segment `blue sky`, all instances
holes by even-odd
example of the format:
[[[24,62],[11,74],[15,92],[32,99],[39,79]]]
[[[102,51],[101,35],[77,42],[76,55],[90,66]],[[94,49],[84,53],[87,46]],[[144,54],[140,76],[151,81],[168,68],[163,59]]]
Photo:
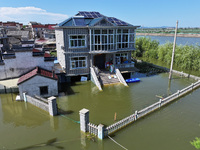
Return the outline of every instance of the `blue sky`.
[[[200,0],[163,0],[165,1],[157,0],[97,0],[99,1],[93,0],[0,0],[0,21],[15,21],[20,22],[26,24],[30,21],[35,21],[43,23],[59,23],[68,18],[74,15],[79,11],[97,11],[106,16],[113,17],[123,20],[134,25],[138,25],[147,27],[151,27],[166,26],[175,27],[177,19],[179,22],[179,27],[200,27]]]

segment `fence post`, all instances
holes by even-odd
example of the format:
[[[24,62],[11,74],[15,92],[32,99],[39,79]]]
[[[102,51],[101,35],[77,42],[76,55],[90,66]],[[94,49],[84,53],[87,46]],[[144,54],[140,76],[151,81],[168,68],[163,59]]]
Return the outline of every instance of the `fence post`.
[[[81,131],[86,132],[88,131],[89,117],[89,110],[84,108],[83,109],[79,111],[80,119],[80,127]]]
[[[23,98],[26,103],[27,101],[26,92],[23,93]]]
[[[180,91],[178,89],[177,94],[178,92],[178,98],[179,96]]]
[[[54,116],[58,114],[57,110],[56,97],[53,96],[48,98],[49,110],[49,114],[52,116]]]
[[[192,89],[193,91],[194,84],[192,82],[191,86],[192,84]]]
[[[137,119],[137,111],[135,111],[135,117],[134,115],[136,121]]]
[[[159,107],[161,107],[162,99],[160,99],[159,102]]]

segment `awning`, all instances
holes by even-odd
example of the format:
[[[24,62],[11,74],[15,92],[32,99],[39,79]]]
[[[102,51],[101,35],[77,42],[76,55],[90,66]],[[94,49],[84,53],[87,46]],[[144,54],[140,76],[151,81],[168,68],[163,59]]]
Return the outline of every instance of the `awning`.
[[[0,81],[0,84],[7,87],[12,88],[13,87],[17,87],[17,83],[19,79],[20,78],[16,78],[14,79],[4,80]]]

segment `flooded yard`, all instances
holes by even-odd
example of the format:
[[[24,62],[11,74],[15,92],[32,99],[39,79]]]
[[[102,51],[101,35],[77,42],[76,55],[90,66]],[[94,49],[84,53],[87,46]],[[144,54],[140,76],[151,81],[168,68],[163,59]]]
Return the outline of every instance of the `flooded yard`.
[[[173,76],[173,80],[169,82],[168,77],[168,73],[163,73],[158,75],[148,77],[140,76],[141,82],[129,84],[129,88],[120,84],[104,87],[102,92],[99,91],[91,81],[85,82],[77,82],[70,86],[68,85],[68,96],[61,96],[57,98],[58,107],[62,110],[63,115],[52,117],[46,112],[28,103],[13,101],[11,94],[4,94],[0,95],[0,149],[53,149],[84,149],[86,150],[101,149],[99,150],[122,149],[108,138],[101,141],[94,138],[89,138],[80,132],[80,124],[76,123],[79,121],[79,110],[86,108],[90,110],[90,123],[109,125],[115,122],[114,119],[115,112],[117,115],[117,121],[132,114],[137,110],[139,110],[159,100],[158,96],[162,96],[165,97],[191,84],[194,80],[186,78],[182,78],[177,76]],[[181,98],[178,100],[132,124],[116,133],[112,138],[128,149],[151,150],[159,149],[166,150],[173,149],[192,150],[195,148],[189,143],[194,139],[200,135],[200,113],[199,108],[200,102],[199,98],[200,94],[200,90],[197,89],[190,94]]]

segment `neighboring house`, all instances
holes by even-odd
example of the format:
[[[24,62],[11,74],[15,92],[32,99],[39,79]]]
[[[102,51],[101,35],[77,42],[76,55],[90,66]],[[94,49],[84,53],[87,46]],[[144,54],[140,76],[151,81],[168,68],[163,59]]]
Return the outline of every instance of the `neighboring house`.
[[[7,31],[7,36],[10,37],[15,37],[21,39],[21,41],[26,41],[31,39],[31,35],[29,31],[20,30],[18,31]]]
[[[134,26],[130,24],[113,17],[108,17],[103,15],[98,12],[86,12],[80,11],[79,13],[56,26],[55,29],[56,34],[57,54],[58,60],[63,69],[66,73],[66,76],[70,78],[73,76],[84,75],[90,75],[90,67],[96,66],[100,69],[105,69],[106,64],[112,64],[116,67],[120,68],[131,67],[131,53],[135,48],[135,29],[140,26]]]
[[[4,49],[9,48],[8,42],[8,38],[6,34],[6,30],[2,27],[0,27],[0,47],[2,47]]]
[[[9,22],[2,22],[2,25],[5,29],[10,30],[21,30],[22,27],[23,29],[23,24],[21,23],[15,22],[11,22],[7,21]]]
[[[2,60],[3,60],[0,64],[0,80],[2,79],[15,78],[20,76],[25,73],[31,69],[36,67],[37,66],[41,67],[48,70],[52,71],[52,70],[54,66],[54,57],[50,57],[50,55],[43,52],[39,50],[28,47],[21,47],[17,48],[17,47],[11,51],[2,54]]]
[[[45,38],[50,39],[55,39],[55,29],[54,27],[58,24],[44,24],[44,25],[40,23],[34,22],[30,22],[29,25],[32,29],[32,31],[33,37],[43,39]]]
[[[22,100],[23,98],[23,93],[26,92],[26,94],[31,95],[29,96],[34,96],[36,95],[44,97],[57,96],[58,94],[58,79],[57,75],[53,74],[55,73],[41,68],[39,67],[37,67],[35,68],[19,78],[18,83],[20,96]]]

